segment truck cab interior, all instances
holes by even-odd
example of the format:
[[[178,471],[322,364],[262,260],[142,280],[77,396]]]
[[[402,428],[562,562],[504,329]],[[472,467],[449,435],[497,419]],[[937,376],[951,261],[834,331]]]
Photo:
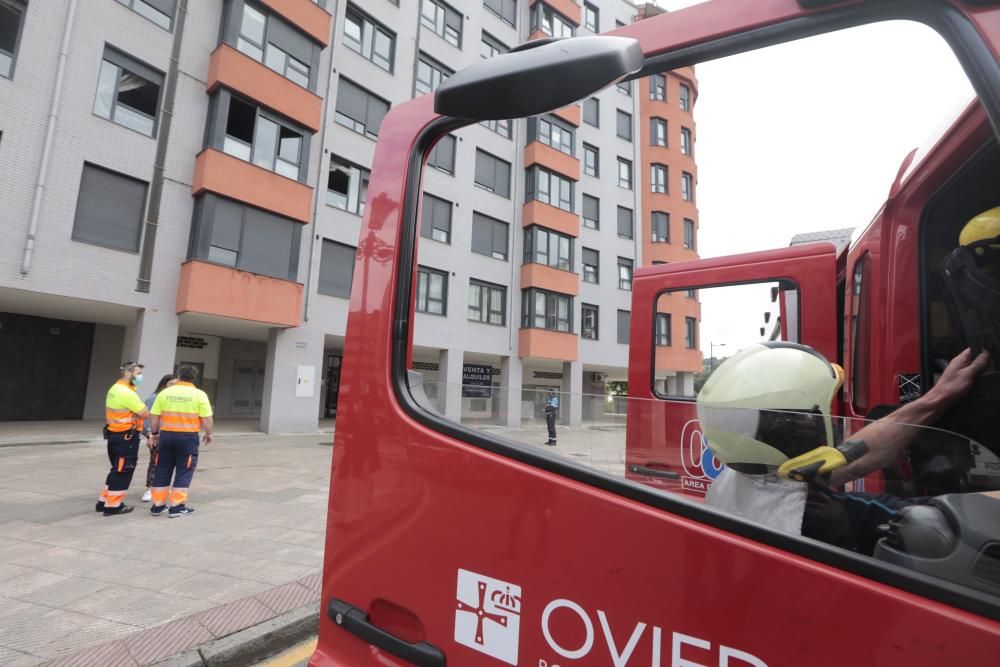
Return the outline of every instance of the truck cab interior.
[[[977,380],[972,391],[935,425],[969,439],[964,443],[947,442],[911,448],[913,479],[919,491],[934,495],[950,492],[996,490],[1000,484],[1000,426],[995,417],[1000,391],[1000,347],[996,323],[1000,321],[1000,293],[992,300],[962,288],[964,277],[945,267],[960,245],[959,236],[970,220],[1000,204],[1000,195],[995,186],[996,175],[1000,169],[1000,146],[991,135],[952,173],[946,175],[941,186],[931,196],[921,215],[919,243],[922,385],[931,387],[949,361],[969,346],[976,352],[984,348],[992,354],[991,366]],[[987,277],[999,269],[991,258],[970,252],[968,256]],[[961,311],[972,308],[979,316],[973,325],[963,324]]]

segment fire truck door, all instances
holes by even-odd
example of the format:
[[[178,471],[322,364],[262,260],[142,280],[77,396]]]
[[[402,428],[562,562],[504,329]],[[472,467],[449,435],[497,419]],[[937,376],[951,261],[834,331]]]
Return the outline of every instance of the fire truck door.
[[[633,297],[633,323],[642,331],[655,331],[653,338],[632,339],[629,366],[629,397],[655,400],[635,400],[629,413],[626,449],[626,476],[654,487],[702,497],[721,470],[721,464],[709,454],[694,412],[696,391],[724,356],[730,356],[746,343],[775,339],[811,345],[832,361],[837,360],[836,311],[836,253],[832,244],[815,244],[690,262],[678,262],[637,272]],[[693,357],[700,371],[693,383],[674,369],[685,362],[685,355]],[[741,304],[756,297],[753,313],[758,318],[748,322]],[[712,331],[734,331],[732,340],[716,339]],[[648,327],[639,323],[644,317],[653,320]],[[766,323],[761,310],[767,311]]]

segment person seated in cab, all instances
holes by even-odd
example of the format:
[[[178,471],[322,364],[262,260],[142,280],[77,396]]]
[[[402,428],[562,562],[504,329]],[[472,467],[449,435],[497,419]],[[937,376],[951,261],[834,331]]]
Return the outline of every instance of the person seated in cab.
[[[838,433],[850,429],[851,423],[835,424],[829,409],[843,381],[844,371],[811,347],[792,343],[772,342],[751,345],[724,362],[710,377],[697,397],[697,413],[710,450],[727,466],[708,490],[707,504],[786,532],[801,535],[871,556],[881,535],[879,528],[905,507],[929,502],[929,497],[905,498],[841,490],[844,484],[894,463],[908,446],[969,392],[977,376],[990,364],[990,353],[974,354],[968,349],[952,359],[931,390],[887,416],[851,434]]]

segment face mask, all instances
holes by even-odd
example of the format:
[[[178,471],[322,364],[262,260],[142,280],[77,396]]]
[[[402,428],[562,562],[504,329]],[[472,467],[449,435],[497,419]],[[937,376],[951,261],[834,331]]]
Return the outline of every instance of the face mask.
[[[134,376],[133,382],[137,385],[141,383],[143,379],[143,375],[141,374],[137,374],[139,375]]]

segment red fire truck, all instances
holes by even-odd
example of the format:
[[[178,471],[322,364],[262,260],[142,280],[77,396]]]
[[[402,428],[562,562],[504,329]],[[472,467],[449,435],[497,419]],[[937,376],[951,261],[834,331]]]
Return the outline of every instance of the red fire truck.
[[[833,409],[845,433],[875,408],[901,403],[912,389],[931,386],[939,362],[957,352],[943,313],[945,297],[938,266],[965,219],[1000,202],[995,184],[1000,158],[996,134],[1000,119],[1000,2],[947,0],[714,0],[621,28],[607,35],[537,43],[462,70],[429,95],[395,107],[381,125],[359,245],[345,348],[329,507],[320,634],[312,665],[646,665],[755,667],[785,665],[1000,665],[1000,534],[995,512],[963,517],[951,525],[969,566],[953,578],[911,558],[879,559],[773,530],[719,511],[699,499],[718,470],[696,429],[694,403],[657,392],[653,331],[658,299],[667,292],[724,284],[773,283],[782,311],[782,337],[807,344],[848,369],[843,399]],[[625,477],[594,470],[550,451],[448,420],[431,407],[411,366],[421,169],[435,141],[449,131],[483,120],[532,116],[565,106],[609,84],[838,29],[896,19],[917,20],[936,30],[953,49],[979,96],[929,151],[906,158],[882,212],[846,253],[821,244],[639,270],[633,288]],[[912,489],[918,471],[902,466],[864,481],[869,488]]]

